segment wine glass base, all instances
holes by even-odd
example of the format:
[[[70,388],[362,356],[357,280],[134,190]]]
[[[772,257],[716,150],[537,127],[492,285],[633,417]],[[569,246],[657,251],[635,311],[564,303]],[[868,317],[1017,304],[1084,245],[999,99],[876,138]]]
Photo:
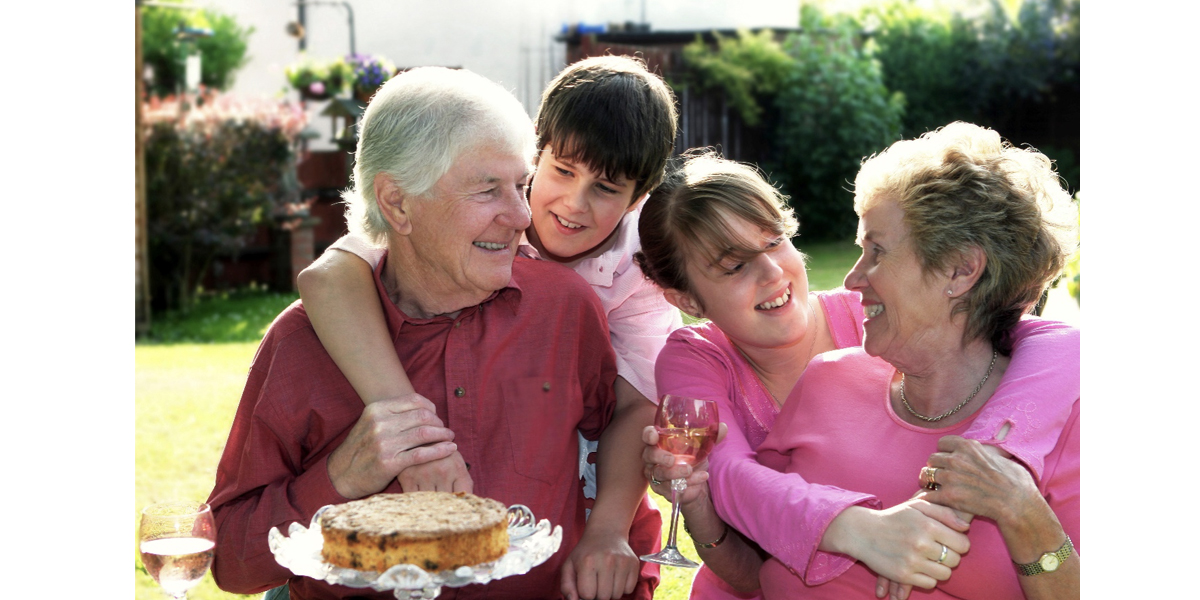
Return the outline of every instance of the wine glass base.
[[[658,553],[640,556],[641,560],[667,566],[686,568],[698,568],[700,565],[684,556],[675,548],[668,546]]]

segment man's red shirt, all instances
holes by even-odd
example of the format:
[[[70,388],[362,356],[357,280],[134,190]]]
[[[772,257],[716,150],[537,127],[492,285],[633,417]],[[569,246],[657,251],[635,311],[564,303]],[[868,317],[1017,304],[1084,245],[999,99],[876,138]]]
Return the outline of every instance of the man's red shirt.
[[[573,271],[554,263],[516,258],[511,282],[479,305],[466,308],[453,318],[410,319],[389,300],[380,278],[386,258],[375,271],[376,284],[396,350],[415,389],[435,404],[439,418],[456,433],[454,441],[470,468],[475,494],[530,507],[538,518],[563,527],[562,547],[547,562],[525,574],[482,585],[443,589],[442,598],[559,598],[559,568],[581,537],[585,521],[582,490],[578,478],[576,429],[589,439],[598,439],[614,411],[616,366],[603,309],[588,284]],[[212,575],[223,590],[253,594],[288,582],[292,598],[394,597],[391,593],[329,585],[307,577],[296,577],[275,562],[266,540],[272,526],[285,533],[291,521],[307,526],[319,507],[348,501],[335,491],[326,469],[327,456],[342,442],[363,411],[364,404],[321,345],[299,300],[282,312],[269,329],[253,361],[209,501],[217,519],[218,539]],[[383,492],[402,492],[395,480]]]

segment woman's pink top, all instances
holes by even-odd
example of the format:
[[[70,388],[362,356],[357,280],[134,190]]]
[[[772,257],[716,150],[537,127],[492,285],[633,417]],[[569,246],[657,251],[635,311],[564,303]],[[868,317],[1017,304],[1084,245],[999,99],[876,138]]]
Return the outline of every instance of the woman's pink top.
[[[859,504],[873,508],[883,508],[878,499],[866,491],[825,485],[810,485],[797,475],[781,473],[757,463],[756,450],[772,429],[779,409],[748,363],[715,324],[703,323],[676,330],[668,339],[656,363],[658,394],[675,394],[716,400],[729,434],[710,456],[710,489],[717,512],[730,525],[760,545],[768,553],[804,575],[808,583],[824,582],[846,571],[855,562],[848,557],[816,550],[829,522],[848,506]],[[963,437],[993,442],[1023,461],[1037,477],[1057,438],[1043,433],[1060,431],[1070,414],[1071,404],[1058,398],[1079,396],[1078,369],[1072,375],[1053,367],[1061,354],[1079,355],[1079,330],[1060,323],[1030,318],[1017,325],[1013,359],[998,390]],[[858,293],[840,289],[817,293],[837,348],[861,346],[863,313]],[[692,598],[755,598],[755,595],[739,595],[704,567],[693,582]],[[1006,422],[1012,426],[1003,443],[992,439]],[[915,474],[910,492],[916,492]],[[1042,396],[1047,389],[1058,393]]]
[[[853,348],[826,353],[813,360],[777,418],[773,430],[758,450],[759,462],[780,472],[812,483],[868,492],[886,508],[909,500],[916,489],[917,474],[944,435],[964,435],[974,428],[971,420],[950,427],[931,429],[908,424],[894,413],[890,400],[891,383],[896,370],[887,362],[867,355],[861,348]],[[919,589],[920,597],[943,598],[1023,598],[1018,576],[995,521],[980,517],[974,520],[968,533],[971,546],[948,581],[939,583],[932,593]],[[1055,442],[1046,456],[1039,488],[1078,550],[1080,546],[1079,510],[1080,494],[1079,404],[1078,396],[1056,399],[1055,405],[1068,407],[1066,423],[1041,432],[1044,437]],[[771,558],[763,567],[759,577],[764,598],[873,598],[877,575],[861,563],[854,563],[844,574],[824,582],[808,582],[778,559]],[[1058,356],[1057,369],[1079,378],[1079,354]]]

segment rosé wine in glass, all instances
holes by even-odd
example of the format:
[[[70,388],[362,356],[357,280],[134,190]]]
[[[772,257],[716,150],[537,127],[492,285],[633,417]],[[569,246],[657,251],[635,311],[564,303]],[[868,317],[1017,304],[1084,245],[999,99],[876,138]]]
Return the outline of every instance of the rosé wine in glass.
[[[706,458],[716,442],[720,422],[716,402],[709,400],[703,400],[665,394],[661,399],[655,418],[655,427],[659,436],[658,447],[674,455],[678,464],[696,465]],[[678,550],[676,543],[677,527],[680,510],[679,496],[687,487],[685,479],[673,479],[671,483],[672,495],[672,514],[667,543],[659,553],[640,556],[641,560],[664,565],[688,568],[697,568],[699,564],[683,556]]]
[[[706,427],[680,428],[675,427],[658,429],[659,438],[658,447],[674,455],[678,463],[693,465],[700,463],[707,458],[715,443],[718,432],[719,424],[714,423]]]

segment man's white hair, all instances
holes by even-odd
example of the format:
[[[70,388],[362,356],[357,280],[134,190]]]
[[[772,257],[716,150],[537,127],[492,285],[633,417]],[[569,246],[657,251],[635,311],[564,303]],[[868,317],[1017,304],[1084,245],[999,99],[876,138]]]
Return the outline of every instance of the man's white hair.
[[[362,234],[378,246],[386,245],[386,236],[391,230],[378,205],[374,183],[377,174],[385,172],[407,195],[426,196],[462,153],[483,143],[507,149],[531,162],[536,152],[534,130],[530,117],[511,93],[492,81],[468,71],[434,67],[423,67],[404,72],[385,83],[371,100],[361,120],[352,187],[343,192],[348,227],[352,233]]]

